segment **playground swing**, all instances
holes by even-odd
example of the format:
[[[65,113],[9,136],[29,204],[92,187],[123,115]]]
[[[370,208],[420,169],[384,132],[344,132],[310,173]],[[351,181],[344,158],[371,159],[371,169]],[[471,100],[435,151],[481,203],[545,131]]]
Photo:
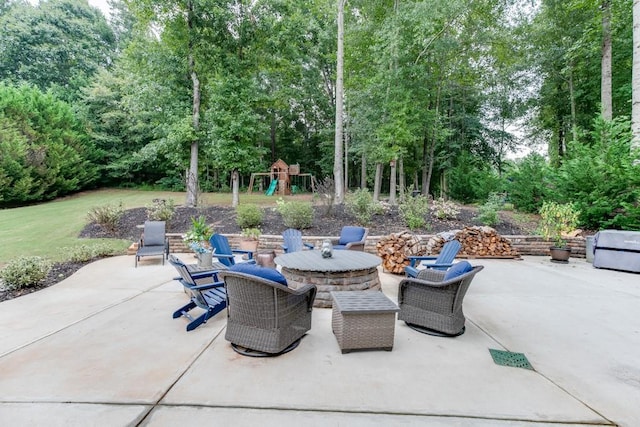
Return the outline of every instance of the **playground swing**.
[[[262,172],[252,173],[248,189],[248,194],[252,193],[255,177],[270,177],[270,184],[265,194],[271,196],[277,193],[279,195],[289,195],[299,192],[299,185],[292,185],[292,178],[297,184],[302,179],[309,178],[310,182],[311,190],[315,192],[314,181],[312,174],[301,174],[299,164],[291,165],[287,165],[283,160],[280,159],[271,165],[270,172]]]

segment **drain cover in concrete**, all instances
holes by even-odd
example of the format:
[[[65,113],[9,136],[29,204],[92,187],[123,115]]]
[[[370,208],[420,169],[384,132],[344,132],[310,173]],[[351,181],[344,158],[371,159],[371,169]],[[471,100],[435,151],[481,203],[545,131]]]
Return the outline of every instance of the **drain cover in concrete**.
[[[534,370],[534,369],[526,357],[523,353],[516,353],[512,352],[493,349],[488,349],[494,361],[497,365],[523,368],[527,369]]]

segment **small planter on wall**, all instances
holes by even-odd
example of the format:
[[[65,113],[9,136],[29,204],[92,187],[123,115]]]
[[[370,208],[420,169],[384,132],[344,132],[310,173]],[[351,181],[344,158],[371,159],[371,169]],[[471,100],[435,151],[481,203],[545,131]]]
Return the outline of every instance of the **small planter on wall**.
[[[568,263],[571,253],[571,248],[567,246],[568,247],[559,247],[551,246],[550,249],[551,261],[558,263]]]

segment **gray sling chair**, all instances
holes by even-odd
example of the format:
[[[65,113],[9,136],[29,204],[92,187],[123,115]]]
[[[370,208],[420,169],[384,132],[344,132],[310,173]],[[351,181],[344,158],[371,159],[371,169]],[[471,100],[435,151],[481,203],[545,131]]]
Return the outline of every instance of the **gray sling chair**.
[[[164,260],[169,254],[169,242],[165,232],[166,226],[165,221],[146,221],[144,224],[143,234],[139,242],[135,257],[135,266],[136,268],[141,257],[162,255],[162,263],[164,266]]]

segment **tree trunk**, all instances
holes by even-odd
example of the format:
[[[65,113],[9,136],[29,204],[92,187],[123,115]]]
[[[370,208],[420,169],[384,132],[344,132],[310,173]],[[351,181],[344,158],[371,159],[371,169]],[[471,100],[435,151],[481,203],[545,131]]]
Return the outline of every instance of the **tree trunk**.
[[[193,100],[192,107],[192,123],[196,136],[199,129],[200,93],[200,82],[195,67],[195,60],[193,54],[192,30],[193,20],[193,5],[190,1],[188,4],[187,25],[189,29],[189,40],[188,47],[189,51],[188,62],[189,71],[192,81],[192,96]],[[190,207],[195,207],[198,203],[197,195],[198,191],[198,157],[199,145],[197,139],[192,142],[190,148],[190,165],[187,180],[186,206]]]
[[[633,0],[633,55],[632,78],[632,131],[633,133],[632,146],[639,150],[640,150],[640,0]]]
[[[375,202],[379,201],[380,195],[381,183],[382,179],[383,165],[380,161],[376,165],[375,175],[374,182],[374,187],[373,198]]]
[[[424,197],[428,195],[429,187],[429,179],[430,181],[428,164],[429,162],[429,153],[428,138],[426,135],[423,140],[422,155],[422,189],[421,193]]]
[[[406,184],[404,172],[404,166],[403,157],[398,158],[398,185],[400,193],[400,196],[401,200],[406,191]]]
[[[349,191],[349,174],[348,161],[349,157],[348,153],[349,145],[349,139],[348,124],[347,128],[344,134],[344,191],[347,192]]]
[[[612,57],[611,34],[611,0],[602,0],[602,67],[601,76],[601,93],[602,115],[605,120],[612,120]]]
[[[239,174],[237,169],[233,169],[231,177],[232,185],[232,207],[236,208],[238,206],[239,202]]]
[[[334,179],[335,191],[334,204],[342,204],[344,199],[343,155],[343,78],[344,56],[344,7],[346,0],[338,0],[338,9],[337,24],[338,28],[337,53],[336,84],[336,105],[335,128],[335,142],[334,165]]]
[[[396,205],[396,199],[397,177],[397,159],[394,158],[390,163],[390,178],[389,201],[389,205]]]
[[[573,76],[573,66],[572,61],[569,65],[569,90],[570,100],[571,116],[572,138],[573,141],[577,141],[578,138],[577,131],[576,102],[575,97],[574,85]]]
[[[363,188],[361,189],[367,188],[367,161],[365,153],[363,151],[361,158],[361,171],[360,188]]]

